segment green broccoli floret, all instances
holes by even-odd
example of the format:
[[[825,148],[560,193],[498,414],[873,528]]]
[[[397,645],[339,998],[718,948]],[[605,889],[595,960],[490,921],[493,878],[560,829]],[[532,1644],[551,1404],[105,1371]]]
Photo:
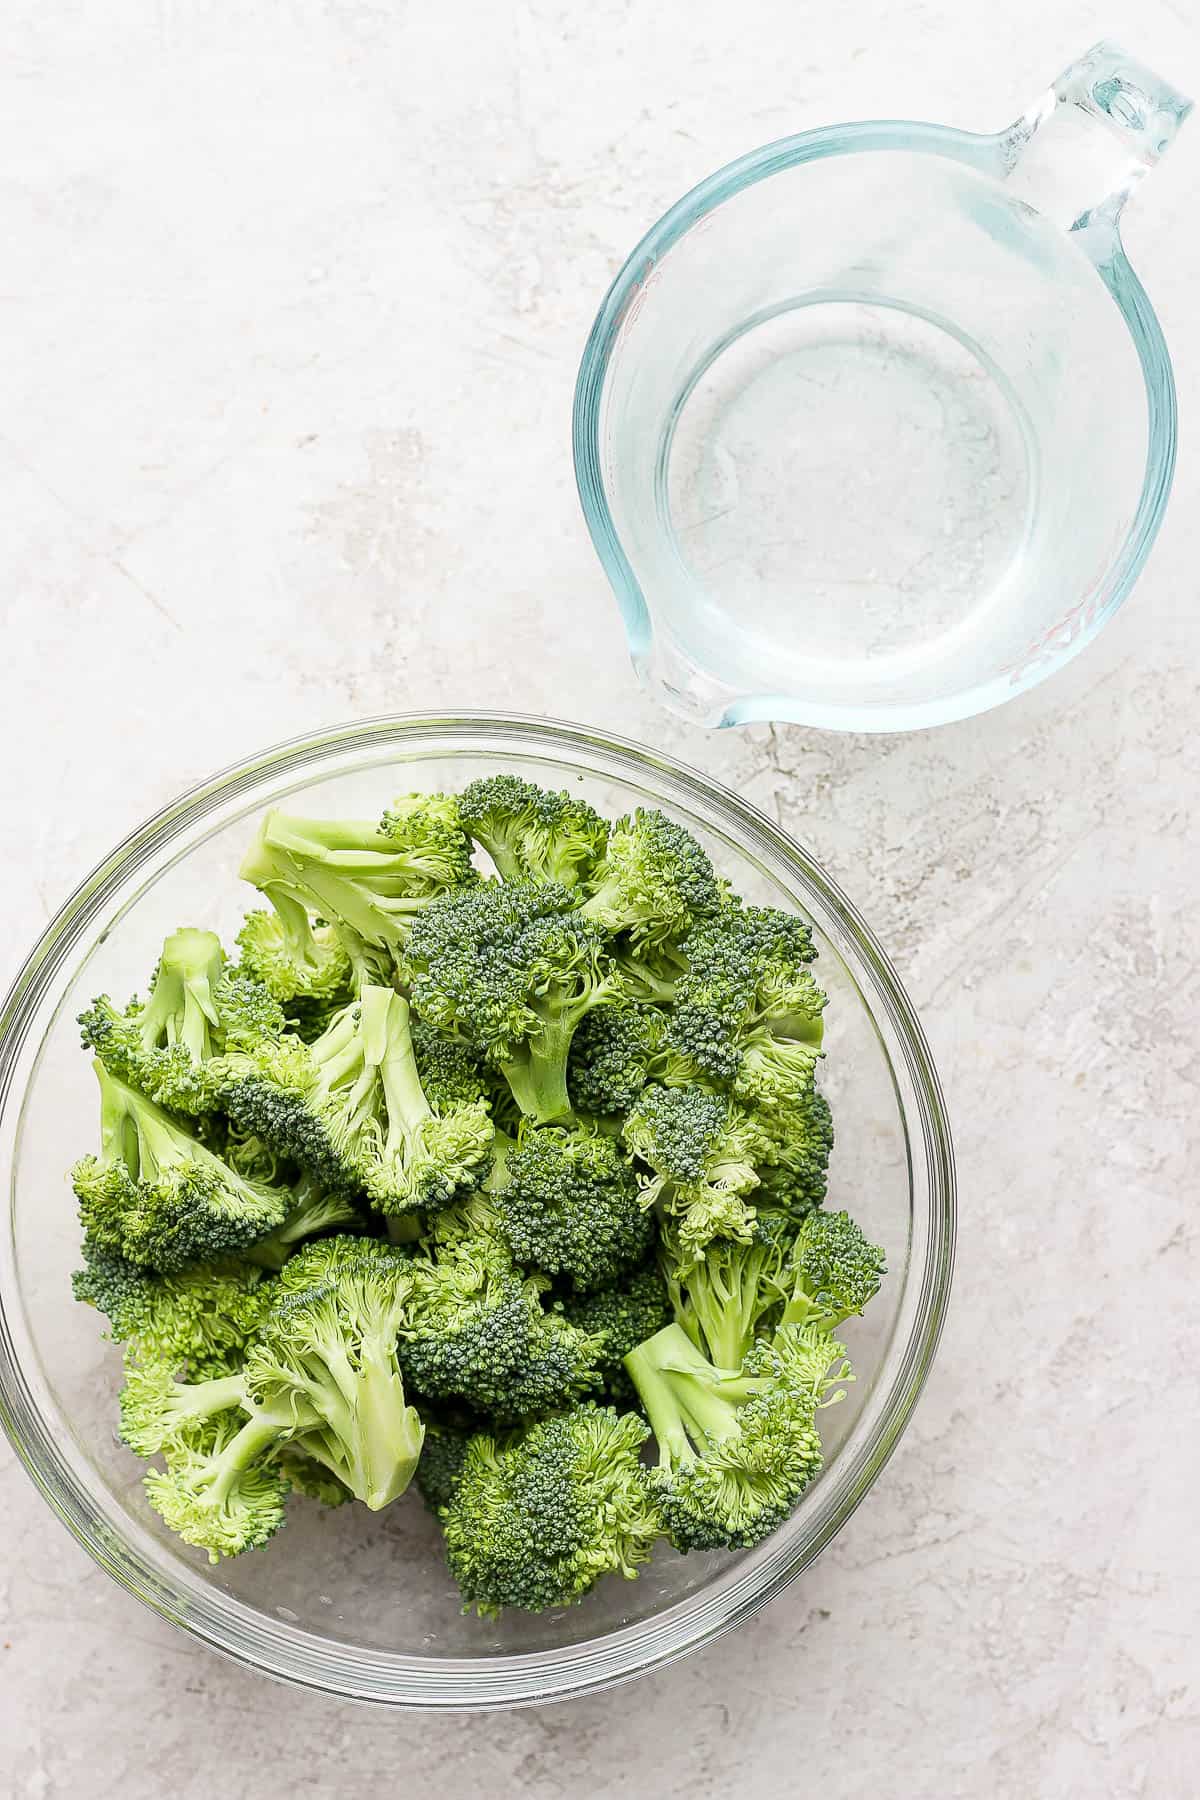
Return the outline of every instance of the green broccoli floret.
[[[150,1471],[143,1482],[148,1499],[170,1529],[188,1543],[207,1551],[211,1563],[264,1545],[284,1523],[288,1482],[278,1463],[270,1460],[282,1434],[279,1424],[231,1410],[216,1415],[204,1431],[167,1450],[165,1471]]]
[[[284,1025],[281,1009],[260,983],[227,968],[220,942],[214,933],[189,928],[174,932],[165,940],[147,1002],[133,1001],[120,1013],[107,996],[101,996],[79,1017],[84,1045],[92,1049],[112,1072],[160,1104],[182,1113],[201,1114],[219,1106],[219,1083],[213,1079],[213,1061],[227,1045],[281,1034]]]
[[[364,1221],[356,1205],[344,1192],[323,1190],[310,1175],[304,1174],[293,1186],[287,1199],[288,1210],[283,1222],[272,1232],[248,1248],[245,1253],[247,1260],[269,1270],[281,1270],[302,1244],[324,1232],[361,1226]]]
[[[607,1395],[620,1409],[639,1404],[624,1367],[624,1356],[673,1320],[672,1300],[658,1267],[650,1265],[618,1285],[591,1294],[571,1296],[562,1305],[567,1320],[588,1335],[603,1341],[596,1364]]]
[[[757,1106],[749,1114],[754,1137],[753,1158],[763,1183],[757,1201],[799,1220],[824,1202],[834,1135],[829,1104],[814,1084],[790,1102]]]
[[[605,858],[597,870],[581,912],[608,933],[627,933],[632,946],[650,948],[685,937],[698,920],[719,912],[724,899],[707,854],[684,828],[657,810],[638,810],[612,826]]]
[[[761,1376],[732,1376],[713,1367],[678,1324],[672,1324],[630,1353],[624,1361],[657,1441],[659,1460],[650,1477],[651,1490],[675,1547],[681,1551],[752,1548],[782,1524],[822,1464],[821,1444],[813,1423],[812,1396],[789,1384],[778,1367]]]
[[[861,1314],[879,1289],[887,1267],[882,1248],[872,1244],[846,1211],[834,1213],[815,1211],[801,1222],[793,1244],[780,1317],[781,1325],[814,1324],[826,1331],[836,1330],[848,1317]]]
[[[210,1263],[238,1254],[284,1221],[287,1194],[243,1177],[155,1104],[109,1072],[98,1060],[94,1065],[101,1089],[101,1153],[83,1157],[72,1169],[72,1183],[80,1204],[80,1216],[91,1250],[116,1253],[137,1264],[170,1275],[194,1263]]]
[[[588,879],[605,852],[609,826],[587,802],[564,791],[549,792],[509,774],[473,780],[461,794],[459,805],[465,830],[488,853],[503,881],[548,881],[570,887]]]
[[[532,1127],[523,1129],[504,1159],[503,1176],[493,1189],[502,1229],[516,1262],[565,1281],[574,1291],[585,1292],[609,1285],[624,1271],[644,1261],[654,1237],[654,1223],[641,1204],[637,1180],[614,1138],[583,1128]]]
[[[786,1223],[776,1215],[759,1213],[749,1240],[717,1239],[710,1243],[699,1260],[689,1263],[678,1252],[671,1229],[664,1232],[663,1257],[676,1318],[696,1346],[720,1370],[737,1373],[759,1334],[779,1316],[781,1289],[790,1268],[792,1241]]]
[[[127,1355],[125,1367],[125,1383],[120,1395],[121,1439],[139,1455],[150,1457],[172,1446],[197,1441],[197,1434],[221,1413],[242,1407],[246,1399],[246,1383],[240,1371],[206,1379],[182,1381],[175,1378],[169,1365]]]
[[[425,1440],[415,1478],[415,1484],[430,1511],[437,1515],[450,1503],[460,1480],[473,1427],[442,1420],[427,1419]]]
[[[554,1123],[572,1116],[566,1073],[572,1038],[588,1012],[618,998],[618,985],[604,953],[604,935],[573,911],[573,894],[556,884],[490,882],[437,900],[413,924],[407,952],[414,971],[413,1002],[419,1014],[439,1030],[474,1045],[503,1074],[523,1114],[539,1123]]]
[[[808,967],[816,955],[809,926],[797,917],[772,908],[736,907],[698,925],[682,945],[689,971],[676,985],[669,1035],[680,1051],[716,1080],[735,1082],[735,1093],[749,1104],[787,1099],[808,1086],[821,1050],[825,996],[817,986]]]
[[[429,1023],[413,1015],[409,1021],[420,1082],[429,1103],[437,1110],[492,1099],[484,1064],[478,1052],[463,1040],[444,1035]]]
[[[673,1219],[674,1241],[682,1267],[697,1260],[714,1238],[752,1239],[756,1212],[743,1197],[757,1187],[759,1179],[751,1158],[755,1138],[745,1115],[721,1097],[699,1087],[648,1087],[625,1123],[622,1134],[629,1150],[653,1171],[642,1185],[643,1205],[658,1207],[664,1216]]]
[[[404,865],[411,892],[418,893],[469,884],[479,879],[471,861],[472,848],[462,815],[460,801],[453,795],[411,793],[398,797],[384,813],[379,828]]]
[[[632,1109],[650,1078],[649,1072],[662,1029],[661,1016],[642,1006],[616,1005],[599,1008],[583,1020],[574,1037],[568,1065],[568,1087],[574,1107],[595,1114],[624,1114]]]
[[[248,914],[236,939],[244,970],[291,1010],[297,1006],[321,1010],[330,1005],[343,1006],[351,997],[352,971],[350,955],[336,933],[329,925],[315,923],[304,897],[282,877],[262,872],[255,883],[270,903],[272,911],[256,910]]]
[[[759,1341],[747,1355],[742,1372],[748,1376],[773,1375],[781,1377],[791,1386],[808,1396],[815,1411],[836,1403],[845,1397],[845,1384],[855,1380],[844,1344],[835,1339],[823,1324],[783,1324],[768,1338]]]
[[[186,1368],[192,1379],[227,1373],[259,1326],[271,1300],[271,1285],[257,1266],[235,1264],[186,1270],[174,1275],[156,1275],[112,1252],[86,1252],[85,1266],[72,1276],[75,1299],[91,1304],[108,1317],[111,1339],[128,1344],[141,1358],[175,1369]]]
[[[422,809],[413,809],[406,799],[385,817],[384,828],[367,821],[308,819],[273,810],[266,815],[239,872],[278,907],[281,894],[330,922],[351,957],[363,959],[359,973],[374,977],[380,965],[369,955],[373,951],[401,957],[412,919],[436,896],[474,878],[465,837],[448,829],[431,801]]]
[[[376,1028],[384,1037],[379,1062],[384,1111],[372,1134],[363,1165],[366,1189],[374,1204],[388,1219],[445,1205],[462,1189],[470,1186],[490,1162],[494,1131],[487,1103],[482,1099],[448,1102],[432,1108],[421,1084],[411,1032],[409,1002],[390,990],[364,990],[362,1002],[365,1017],[369,996],[387,993]]]
[[[394,1245],[377,1238],[344,1234],[311,1241],[302,1246],[284,1265],[273,1285],[281,1295],[298,1292],[325,1285],[340,1274],[365,1264],[393,1267],[399,1252]]]
[[[595,1365],[603,1343],[570,1324],[558,1311],[543,1312],[540,1296],[546,1285],[543,1279],[520,1277],[500,1240],[466,1236],[438,1245],[436,1257],[417,1256],[412,1259],[413,1296],[401,1335],[400,1360],[414,1391],[434,1401],[460,1401],[497,1423],[507,1423],[561,1406],[600,1385]]]
[[[579,1601],[603,1574],[616,1571],[631,1579],[650,1553],[661,1530],[637,1453],[647,1434],[643,1421],[635,1416],[583,1404],[562,1416],[536,1423],[508,1442],[481,1432],[469,1441],[460,1475],[443,1517],[449,1564],[467,1603],[492,1618],[508,1607],[534,1612]]]
[[[244,1372],[252,1416],[288,1415],[313,1422],[295,1434],[298,1448],[318,1462],[372,1510],[379,1510],[405,1491],[418,1463],[424,1431],[417,1411],[407,1403],[396,1347],[411,1292],[408,1259],[395,1255],[386,1260],[363,1259],[342,1267],[322,1286],[286,1293],[249,1350]]]

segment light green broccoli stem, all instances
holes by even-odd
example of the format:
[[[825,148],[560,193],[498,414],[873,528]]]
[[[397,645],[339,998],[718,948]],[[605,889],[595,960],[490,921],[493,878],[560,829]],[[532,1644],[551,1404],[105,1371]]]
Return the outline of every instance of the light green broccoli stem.
[[[150,1051],[163,1042],[169,1047],[180,1043],[195,1063],[203,1062],[212,1052],[211,1030],[219,1023],[213,988],[221,974],[225,956],[215,933],[185,927],[167,936],[149,999],[138,1017],[138,1029],[144,1047]]]
[[[662,1466],[669,1472],[695,1459],[694,1439],[719,1444],[740,1434],[739,1405],[770,1387],[769,1381],[746,1377],[725,1378],[700,1351],[679,1324],[673,1322],[624,1357],[624,1367],[633,1382],[660,1448]]]
[[[567,1082],[567,1066],[571,1043],[584,1012],[573,1008],[568,1011],[543,1012],[543,1023],[514,1056],[499,1065],[523,1115],[538,1124],[571,1122],[574,1115]]]
[[[278,1424],[272,1421],[250,1418],[216,1456],[211,1458],[205,1470],[201,1503],[206,1507],[223,1505],[233,1491],[239,1476],[275,1445],[280,1435]]]

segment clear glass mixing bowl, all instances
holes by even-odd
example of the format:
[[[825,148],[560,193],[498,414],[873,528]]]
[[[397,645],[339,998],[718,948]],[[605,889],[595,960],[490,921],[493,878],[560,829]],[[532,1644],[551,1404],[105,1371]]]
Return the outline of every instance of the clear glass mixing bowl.
[[[580,727],[480,713],[456,717],[408,716],[350,725],[284,745],[224,772],[165,809],[119,846],[67,903],[31,953],[0,1015],[0,1146],[10,1206],[0,1248],[0,1406],[5,1427],[41,1492],[81,1544],[127,1590],[204,1642],[268,1674],[354,1698],[404,1705],[481,1708],[568,1697],[656,1667],[729,1629],[794,1580],[838,1530],[874,1481],[909,1418],[934,1353],[947,1302],[954,1234],[954,1175],[950,1138],[937,1077],[911,1004],[866,924],[809,855],[737,795],[660,754]],[[744,894],[808,915],[820,941],[820,971],[830,995],[826,1081],[838,1129],[830,1190],[887,1249],[890,1272],[876,1305],[846,1330],[859,1378],[846,1402],[826,1414],[827,1468],[784,1529],[752,1553],[680,1557],[664,1548],[636,1583],[610,1578],[580,1607],[493,1623],[464,1616],[421,1501],[411,1494],[380,1515],[297,1502],[285,1531],[269,1548],[214,1568],[170,1535],[143,1501],[140,1464],[114,1437],[119,1352],[102,1338],[103,1320],[70,1297],[79,1236],[66,1168],[96,1137],[95,1087],[73,1020],[95,992],[125,996],[143,985],[159,939],[183,921],[232,934],[247,900],[235,872],[254,819],[269,805],[369,817],[399,790],[454,787],[500,766],[550,786],[570,785],[613,816],[639,803],[660,806],[690,827]]]

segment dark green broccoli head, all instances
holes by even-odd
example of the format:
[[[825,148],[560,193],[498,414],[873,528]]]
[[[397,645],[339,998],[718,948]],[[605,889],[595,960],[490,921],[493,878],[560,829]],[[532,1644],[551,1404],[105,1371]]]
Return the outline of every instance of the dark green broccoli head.
[[[676,983],[669,1035],[680,1051],[718,1082],[739,1081],[739,1095],[754,1104],[765,1092],[780,1094],[789,1063],[782,1051],[778,1070],[768,1054],[781,1039],[799,1064],[797,1079],[806,1080],[820,1051],[824,993],[816,986],[808,966],[816,955],[810,928],[799,918],[776,909],[738,906],[700,923],[682,945],[689,971]]]
[[[417,1256],[412,1259],[413,1285],[411,1308],[402,1331],[401,1362],[414,1390],[435,1401],[462,1401],[484,1417],[506,1423],[553,1409],[600,1385],[595,1363],[603,1345],[555,1312],[543,1312],[540,1296],[544,1281],[522,1279],[498,1240],[463,1236],[438,1246],[436,1257]]]
[[[749,1115],[754,1136],[753,1156],[763,1185],[757,1198],[763,1207],[776,1209],[797,1221],[823,1203],[826,1194],[829,1164],[834,1138],[832,1115],[824,1097],[813,1084],[790,1103],[756,1107]]]
[[[750,1124],[739,1108],[701,1087],[648,1087],[622,1129],[628,1149],[653,1172],[643,1183],[643,1202],[656,1205],[673,1221],[673,1242],[682,1267],[698,1259],[715,1238],[750,1239],[754,1231],[754,1209],[744,1199],[759,1183],[752,1159],[754,1140]]]
[[[658,811],[641,809],[617,822],[610,830],[607,854],[597,870],[581,912],[608,933],[627,933],[632,945],[649,947],[685,937],[699,920],[719,912],[724,897],[708,856],[685,828]]]
[[[420,1083],[428,1101],[435,1110],[491,1099],[485,1067],[480,1053],[462,1039],[444,1034],[426,1021],[415,1016],[409,1021]]]
[[[128,1344],[140,1357],[173,1371],[184,1368],[192,1380],[230,1372],[272,1301],[272,1286],[258,1266],[235,1264],[188,1270],[170,1276],[156,1275],[114,1253],[99,1251],[86,1254],[85,1266],[72,1276],[75,1299],[93,1305],[108,1318],[112,1340]]]
[[[574,1033],[588,1012],[617,998],[617,984],[604,955],[604,935],[574,911],[571,892],[557,884],[489,882],[438,900],[414,923],[407,949],[414,975],[413,1002],[419,1014],[441,1032],[464,1039],[502,1071],[525,1115],[547,1124],[570,1115],[565,1069]]]
[[[489,855],[503,881],[551,882],[571,887],[588,878],[603,855],[608,839],[608,825],[586,801],[565,791],[550,792],[512,775],[498,775],[471,782],[460,797],[460,812],[467,831]]]
[[[534,1612],[579,1601],[603,1574],[616,1571],[630,1578],[650,1553],[660,1529],[637,1452],[648,1433],[640,1418],[582,1405],[561,1416],[534,1424],[516,1438],[503,1441],[482,1433],[469,1440],[460,1476],[443,1518],[449,1564],[468,1605],[493,1618],[509,1607]]]
[[[603,1348],[596,1362],[607,1395],[620,1407],[637,1406],[637,1398],[622,1361],[631,1350],[671,1322],[673,1314],[670,1294],[658,1268],[652,1264],[617,1285],[594,1293],[572,1296],[562,1303],[568,1321],[592,1337],[602,1341]]]
[[[624,1114],[632,1109],[649,1079],[650,1067],[663,1030],[661,1015],[641,1006],[615,1005],[599,1008],[583,1020],[573,1039],[568,1066],[568,1085],[575,1108],[594,1114]]]
[[[414,1482],[429,1509],[436,1515],[450,1503],[460,1480],[474,1426],[427,1419],[426,1435]]]
[[[170,1275],[191,1265],[235,1257],[283,1222],[287,1207],[287,1193],[244,1178],[181,1125],[98,1063],[94,1064],[101,1087],[101,1155],[84,1157],[73,1167],[72,1178],[89,1252],[113,1252],[140,1266]]]
[[[654,1223],[641,1203],[639,1188],[629,1164],[615,1139],[588,1129],[526,1128],[505,1159],[504,1178],[495,1191],[494,1202],[500,1215],[501,1226],[517,1264],[537,1268],[582,1292],[604,1287],[645,1259],[654,1237]]]
[[[782,1314],[782,1324],[807,1323],[820,1324],[826,1330],[834,1330],[848,1317],[861,1313],[877,1292],[887,1269],[883,1250],[871,1242],[845,1211],[834,1213],[815,1211],[803,1220],[795,1237],[788,1279],[790,1288]]]

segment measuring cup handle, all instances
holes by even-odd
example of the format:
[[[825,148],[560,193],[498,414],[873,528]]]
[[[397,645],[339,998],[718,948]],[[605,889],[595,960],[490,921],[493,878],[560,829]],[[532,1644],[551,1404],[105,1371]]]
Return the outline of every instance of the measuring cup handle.
[[[1062,73],[1052,86],[1001,138],[1005,170],[1012,192],[1066,229],[1077,230],[1106,221],[1115,226],[1122,207],[1137,183],[1168,149],[1193,102],[1110,40],[1096,44]]]

